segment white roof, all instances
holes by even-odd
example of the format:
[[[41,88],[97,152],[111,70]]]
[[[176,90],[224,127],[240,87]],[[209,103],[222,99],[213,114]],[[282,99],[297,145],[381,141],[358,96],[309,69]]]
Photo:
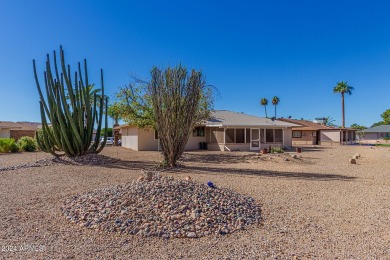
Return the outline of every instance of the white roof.
[[[235,127],[239,126],[244,127],[294,127],[299,125],[281,121],[277,120],[273,120],[269,118],[259,117],[231,111],[225,110],[216,110],[211,113],[211,118],[203,123],[209,127]]]

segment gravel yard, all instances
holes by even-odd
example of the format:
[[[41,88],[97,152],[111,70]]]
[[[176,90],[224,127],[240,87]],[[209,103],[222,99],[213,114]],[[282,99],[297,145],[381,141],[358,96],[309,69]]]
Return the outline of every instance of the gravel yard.
[[[170,176],[183,180],[189,175],[193,181],[204,183],[211,181],[217,185],[251,197],[261,206],[262,221],[260,225],[252,225],[228,235],[211,235],[193,239],[179,238],[144,237],[89,229],[69,222],[60,210],[65,200],[77,195],[95,190],[135,181],[141,176],[141,169],[156,167],[162,159],[158,152],[135,152],[123,148],[107,147],[101,154],[121,160],[101,165],[57,165],[25,168],[0,172],[0,258],[21,259],[63,258],[88,259],[181,259],[335,259],[390,259],[390,151],[387,147],[373,148],[365,146],[317,147],[304,147],[301,159],[293,159],[288,154],[259,156],[255,153],[241,152],[216,152],[204,151],[185,153],[178,169],[163,172],[163,176]],[[31,163],[49,156],[43,153],[0,154],[0,167]],[[362,154],[355,165],[349,164],[349,160],[356,153]]]

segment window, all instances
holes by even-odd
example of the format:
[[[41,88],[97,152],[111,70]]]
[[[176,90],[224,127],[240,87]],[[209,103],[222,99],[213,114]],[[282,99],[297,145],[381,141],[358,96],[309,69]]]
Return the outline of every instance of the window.
[[[281,129],[275,129],[275,138],[274,142],[283,142],[283,130]]]
[[[225,143],[234,143],[234,129],[226,129],[225,139]]]
[[[266,129],[266,141],[267,143],[271,143],[274,142],[274,133],[273,129]]]
[[[245,129],[235,129],[236,131],[236,138],[235,143],[244,143],[245,141]]]
[[[302,138],[302,131],[292,131],[292,134],[293,138]]]
[[[160,139],[159,138],[158,132],[156,129],[154,132],[154,140]]]
[[[205,128],[203,127],[196,127],[193,131],[193,136],[196,137],[204,137],[205,135]]]

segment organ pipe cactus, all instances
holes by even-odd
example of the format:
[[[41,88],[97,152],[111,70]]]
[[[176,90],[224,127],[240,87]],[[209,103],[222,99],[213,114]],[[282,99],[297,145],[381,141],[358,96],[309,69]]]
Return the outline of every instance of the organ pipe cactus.
[[[57,60],[56,53],[54,50],[53,60],[54,72],[51,63],[49,55],[47,53],[46,68],[44,72],[44,81],[46,93],[46,97],[44,97],[37,75],[35,60],[33,60],[34,75],[40,99],[40,109],[42,124],[42,134],[36,136],[37,142],[41,150],[56,156],[64,154],[68,156],[77,156],[89,153],[99,153],[104,147],[106,142],[108,125],[107,116],[107,107],[108,99],[104,94],[103,70],[101,70],[101,96],[95,93],[91,97],[90,86],[88,79],[87,63],[84,59],[84,70],[83,72],[79,61],[78,66],[78,72],[74,71],[74,77],[72,80],[70,65],[65,66],[64,52],[61,45],[60,50],[60,58],[61,72],[57,66]],[[99,143],[101,133],[103,117],[105,113],[105,127],[103,143]],[[94,139],[93,138],[95,123],[97,124],[96,135]]]

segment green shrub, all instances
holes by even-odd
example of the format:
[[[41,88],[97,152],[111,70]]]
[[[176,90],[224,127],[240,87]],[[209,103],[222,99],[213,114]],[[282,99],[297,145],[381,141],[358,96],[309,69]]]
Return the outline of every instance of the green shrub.
[[[14,139],[12,138],[0,138],[0,153],[18,152],[19,150],[18,146],[16,144]]]
[[[278,147],[272,147],[271,149],[271,153],[284,153],[284,150],[282,148]]]
[[[390,137],[384,137],[385,142],[386,141],[390,140]]]
[[[31,137],[27,136],[23,136],[17,141],[17,145],[20,149],[22,151],[28,152],[32,152],[36,150],[37,146],[36,140]]]

